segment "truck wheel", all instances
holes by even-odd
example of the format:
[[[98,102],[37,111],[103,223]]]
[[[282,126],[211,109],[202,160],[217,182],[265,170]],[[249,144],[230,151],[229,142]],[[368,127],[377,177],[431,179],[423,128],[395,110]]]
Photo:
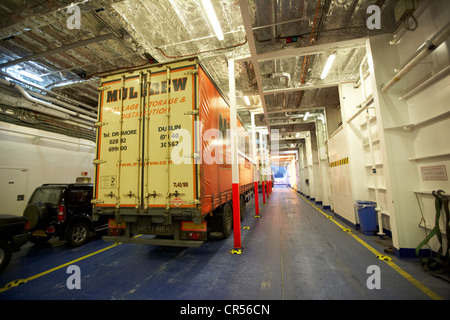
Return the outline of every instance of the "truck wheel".
[[[222,211],[222,230],[223,236],[224,238],[228,238],[232,232],[232,228],[233,214],[231,206],[228,202],[223,206]]]
[[[87,240],[90,232],[89,227],[85,222],[76,222],[70,226],[68,230],[67,238],[67,242],[70,247],[77,247],[83,245]]]
[[[11,259],[12,255],[12,249],[8,242],[4,241],[0,241],[0,271],[2,271],[9,263]]]
[[[240,218],[241,222],[244,220],[245,216],[245,211],[246,205],[245,198],[246,197],[242,196],[240,198]]]

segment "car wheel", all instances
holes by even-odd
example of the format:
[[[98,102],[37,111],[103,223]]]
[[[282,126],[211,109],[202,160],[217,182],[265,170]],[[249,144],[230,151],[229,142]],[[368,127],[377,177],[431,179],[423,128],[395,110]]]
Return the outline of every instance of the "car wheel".
[[[67,238],[68,245],[71,247],[77,247],[83,245],[87,240],[90,232],[89,227],[85,222],[76,222],[70,226],[68,231]]]
[[[2,271],[9,263],[11,259],[12,253],[12,249],[8,242],[4,241],[0,241],[0,271]]]

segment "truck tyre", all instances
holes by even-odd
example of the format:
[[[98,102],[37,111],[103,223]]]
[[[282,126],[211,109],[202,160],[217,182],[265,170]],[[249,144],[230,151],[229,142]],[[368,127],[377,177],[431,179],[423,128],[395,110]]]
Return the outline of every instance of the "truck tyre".
[[[9,263],[11,259],[12,255],[12,249],[8,242],[6,241],[0,241],[0,271],[2,271]]]
[[[77,247],[83,245],[88,239],[90,231],[88,224],[84,222],[80,221],[74,223],[69,227],[67,235],[67,242],[70,247]]]
[[[245,198],[246,197],[242,196],[240,198],[240,221],[242,222],[244,220],[245,216],[245,211],[246,205]]]
[[[232,227],[233,215],[232,209],[230,203],[225,203],[225,204],[222,209],[222,225],[221,223],[223,236],[225,238],[229,237],[232,231]]]

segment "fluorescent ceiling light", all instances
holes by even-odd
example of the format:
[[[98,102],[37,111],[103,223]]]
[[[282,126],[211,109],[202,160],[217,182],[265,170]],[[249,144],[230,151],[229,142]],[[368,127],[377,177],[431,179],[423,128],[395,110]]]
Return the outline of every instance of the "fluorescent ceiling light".
[[[304,115],[303,121],[306,121],[308,119],[310,112],[306,112],[305,117]]]
[[[333,54],[329,56],[322,73],[321,78],[322,80],[325,79],[336,57],[336,54]]]
[[[222,41],[224,38],[224,36],[218,20],[215,12],[213,8],[212,4],[210,0],[202,0],[202,3],[207,15],[207,17],[219,41]]]
[[[23,75],[30,78],[35,80],[37,81],[41,81],[41,82],[45,80],[40,77],[34,74],[24,70],[19,70],[18,72]]]
[[[244,100],[247,105],[249,106],[250,104],[249,98],[246,96],[244,96]]]

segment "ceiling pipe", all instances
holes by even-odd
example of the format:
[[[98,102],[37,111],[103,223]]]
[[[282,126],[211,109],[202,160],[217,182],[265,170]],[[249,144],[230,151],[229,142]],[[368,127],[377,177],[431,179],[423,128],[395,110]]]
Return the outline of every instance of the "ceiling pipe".
[[[16,97],[5,95],[0,95],[0,103],[12,107],[22,108],[44,114],[63,120],[71,121],[91,127],[94,125],[90,122],[79,119],[72,116],[66,113],[59,111],[50,109],[46,107],[29,101],[25,99],[20,97]]]
[[[39,86],[35,85],[31,83],[25,82],[6,73],[0,71],[0,75],[1,75],[8,78],[13,79],[13,80],[35,88],[41,91],[41,92],[45,92],[63,100],[67,102],[81,106],[93,111],[97,111],[97,107],[94,107],[84,103],[66,97],[62,95],[52,91],[43,88]]]
[[[81,141],[84,138],[80,138],[80,141],[74,141],[68,139],[64,139],[47,135],[39,134],[40,133],[35,133],[19,130],[17,130],[9,128],[0,127],[0,131],[4,131],[13,133],[26,135],[35,137],[39,138],[43,138],[56,141],[83,146],[95,149],[95,143],[89,144]]]
[[[305,55],[303,59],[300,77],[300,84],[304,84],[306,80],[305,79],[310,58],[310,55]],[[309,40],[311,46],[313,44],[317,37],[314,37],[314,33],[317,21],[319,9],[320,8],[321,0],[318,0],[314,18],[311,32]],[[300,94],[298,97],[298,105],[300,105],[302,101],[303,97],[303,92],[302,90]],[[318,31],[317,30],[317,34],[318,36]]]
[[[95,118],[97,117],[96,113],[88,111],[82,108],[73,105],[55,98],[46,96],[36,92],[25,90],[27,92],[31,95],[36,97],[56,104],[60,106],[76,112],[79,113]]]
[[[276,72],[272,74],[271,73],[270,78],[285,78],[285,84],[286,88],[290,88],[291,76],[289,73],[285,72]]]
[[[381,92],[385,93],[385,92],[399,81],[417,65],[425,58],[435,50],[449,37],[450,33],[450,23],[448,23],[440,30],[429,40],[424,43],[415,53],[406,65],[390,80],[386,84],[381,87]]]
[[[73,111],[67,110],[63,108],[42,100],[33,97],[20,86],[3,79],[0,79],[0,84],[12,87],[18,90],[27,101],[31,102],[31,106],[20,102],[20,100],[14,97],[9,97],[9,102],[16,106],[20,106],[29,109],[40,112],[59,117],[64,119],[73,121],[87,125],[93,126],[96,120],[85,115],[80,115]],[[7,100],[8,96],[2,96],[3,100]],[[45,107],[52,109],[51,112],[47,111]],[[38,109],[36,105],[41,106]],[[67,115],[68,117],[61,115],[63,114]],[[19,102],[20,105],[16,104]]]

